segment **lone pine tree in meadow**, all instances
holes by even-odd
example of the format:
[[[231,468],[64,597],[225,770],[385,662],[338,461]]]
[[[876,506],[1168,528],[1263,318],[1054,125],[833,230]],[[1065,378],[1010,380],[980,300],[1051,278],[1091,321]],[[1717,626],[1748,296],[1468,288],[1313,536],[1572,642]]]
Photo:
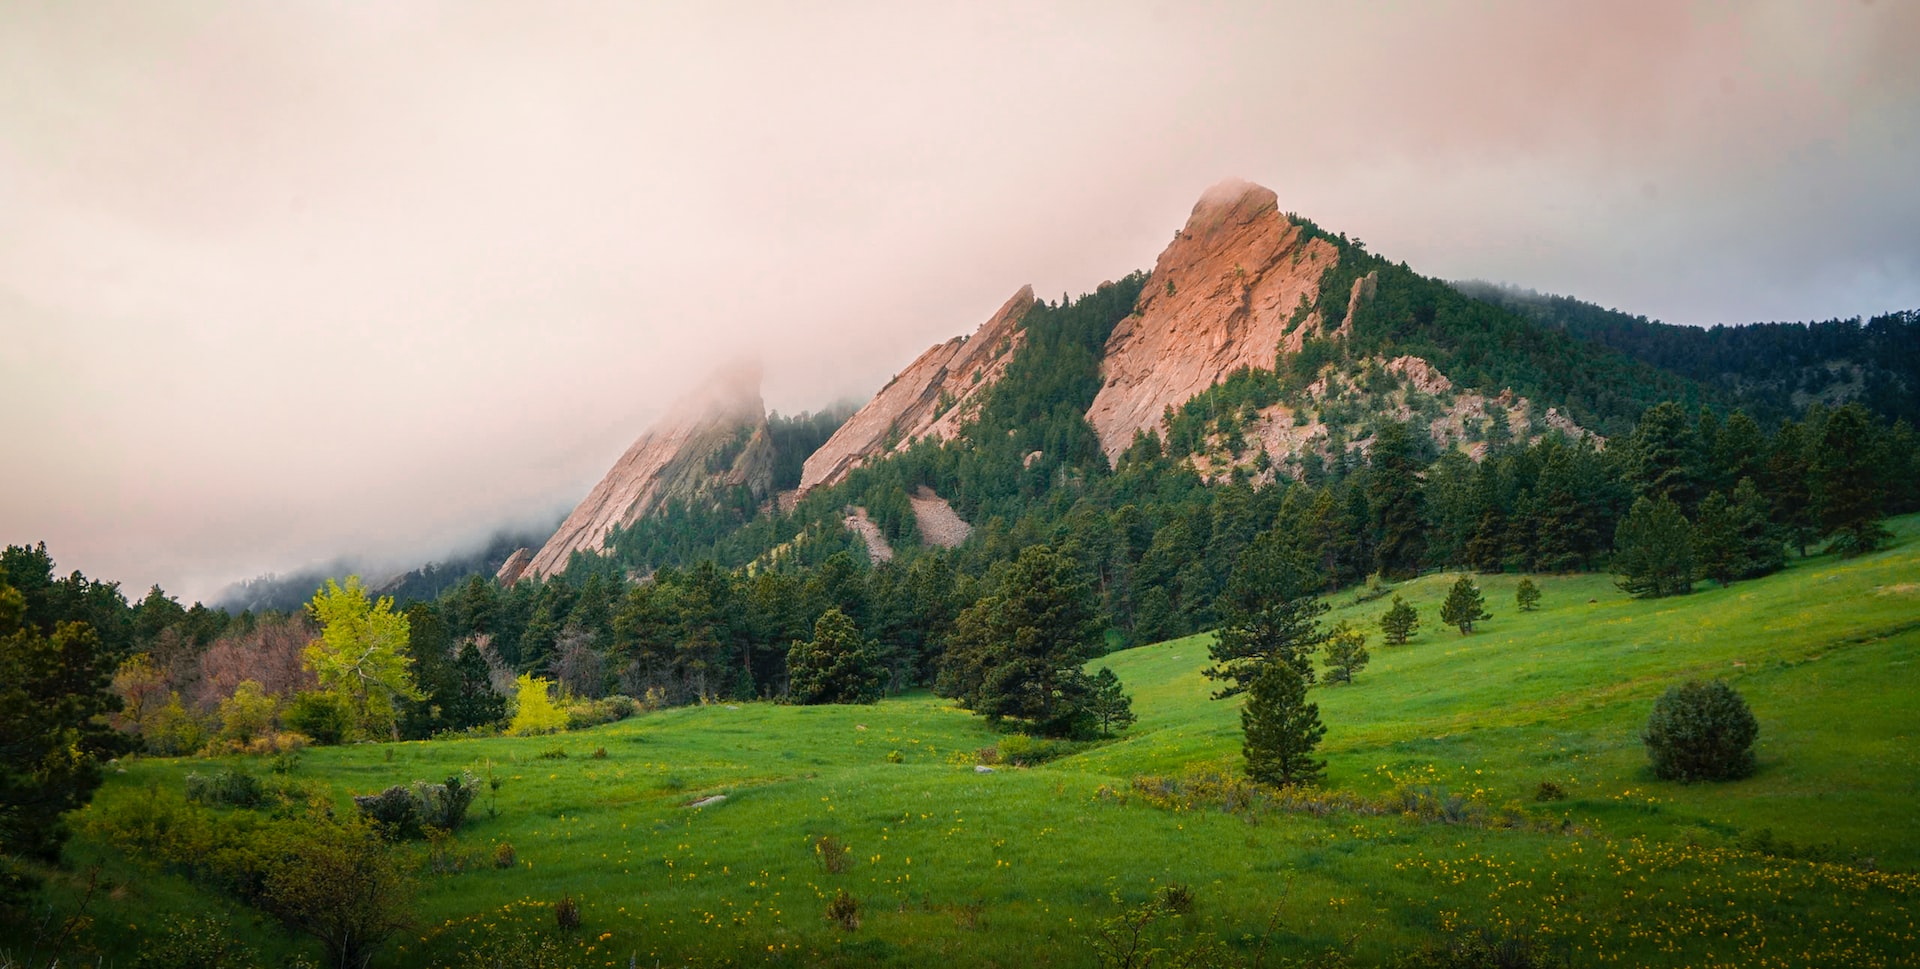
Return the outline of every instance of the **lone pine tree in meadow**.
[[[1541,594],[1538,588],[1530,579],[1522,578],[1516,589],[1516,603],[1520,611],[1527,612],[1537,609],[1541,600]]]
[[[1317,781],[1326,765],[1311,755],[1326,732],[1315,704],[1306,701],[1308,682],[1289,662],[1268,662],[1252,680],[1241,716],[1244,736],[1243,751],[1248,776],[1258,782],[1284,786]]]
[[[1138,719],[1131,709],[1131,697],[1125,693],[1121,682],[1111,669],[1103,666],[1091,679],[1092,690],[1088,708],[1093,719],[1098,725],[1103,737],[1110,737],[1114,730],[1123,730]]]
[[[1380,624],[1385,642],[1389,645],[1404,645],[1417,629],[1419,624],[1418,611],[1398,595],[1395,594],[1391,608],[1381,617]]]
[[[1441,609],[1441,618],[1446,624],[1456,626],[1463,636],[1471,632],[1474,622],[1491,618],[1491,614],[1485,611],[1483,595],[1470,576],[1462,576],[1453,586]]]
[[[1286,537],[1276,529],[1263,533],[1238,557],[1220,605],[1224,621],[1209,652],[1216,664],[1203,672],[1208,678],[1232,681],[1213,696],[1219,700],[1247,690],[1263,668],[1275,659],[1289,664],[1309,686],[1313,681],[1312,655],[1327,638],[1317,619],[1329,609],[1314,594],[1320,579],[1304,556],[1286,544]]]
[[[1343,620],[1330,631],[1324,651],[1327,666],[1326,679],[1329,683],[1338,682],[1351,684],[1356,673],[1366,665],[1371,656],[1365,647],[1366,634]]]

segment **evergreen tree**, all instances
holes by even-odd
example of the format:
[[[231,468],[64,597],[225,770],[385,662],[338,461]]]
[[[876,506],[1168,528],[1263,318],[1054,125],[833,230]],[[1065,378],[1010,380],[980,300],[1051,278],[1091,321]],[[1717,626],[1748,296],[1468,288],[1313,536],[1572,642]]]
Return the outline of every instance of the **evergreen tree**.
[[[489,668],[479,648],[471,640],[461,646],[452,665],[454,688],[451,694],[443,696],[442,716],[448,729],[461,730],[498,723],[506,717],[506,700],[492,686]]]
[[[1537,609],[1541,600],[1541,593],[1537,586],[1527,578],[1522,578],[1516,589],[1516,602],[1520,611],[1529,612]]]
[[[1371,657],[1365,647],[1366,635],[1343,620],[1330,630],[1325,647],[1326,677],[1328,682],[1352,683],[1354,675],[1364,667]]]
[[[1493,618],[1484,609],[1483,595],[1470,576],[1461,576],[1451,588],[1448,596],[1441,607],[1441,618],[1444,623],[1457,627],[1463,636],[1471,632],[1474,622]]]
[[[1131,697],[1124,691],[1122,683],[1110,668],[1103,666],[1092,678],[1089,712],[1099,727],[1103,737],[1110,737],[1115,730],[1124,730],[1138,719],[1131,709]]]
[[[795,703],[806,704],[873,703],[879,699],[884,681],[884,672],[871,643],[864,639],[851,619],[835,607],[829,607],[816,622],[812,640],[793,642],[788,654],[789,696]]]
[[[996,589],[959,614],[938,686],[976,712],[993,719],[1014,718],[1029,721],[1037,732],[1047,736],[1068,736],[1087,726],[1090,682],[1079,666],[1096,652],[1103,638],[1091,589],[1080,577],[1073,562],[1047,546],[1036,545],[1023,550],[1001,578]]]
[[[1813,495],[1822,537],[1831,539],[1830,548],[1848,556],[1872,552],[1892,536],[1880,523],[1886,490],[1881,477],[1884,459],[1870,416],[1859,404],[1850,404],[1833,412],[1824,425],[1812,464]]]
[[[1326,639],[1317,619],[1329,608],[1314,595],[1320,579],[1302,554],[1292,548],[1278,528],[1261,534],[1239,558],[1219,608],[1225,620],[1208,652],[1216,664],[1204,671],[1208,678],[1231,681],[1213,696],[1218,700],[1245,691],[1262,669],[1274,662],[1287,663],[1309,685],[1313,680],[1312,656]]]
[[[1763,480],[1765,496],[1773,511],[1773,520],[1785,530],[1786,539],[1804,558],[1817,533],[1810,479],[1809,449],[1803,426],[1795,421],[1785,421],[1776,432],[1767,455]]]
[[[1594,543],[1593,529],[1588,509],[1577,493],[1573,451],[1556,443],[1542,445],[1547,452],[1535,490],[1536,530],[1534,565],[1538,570],[1554,572],[1571,572],[1582,565]]]
[[[1675,503],[1665,500],[1654,501],[1643,497],[1636,501],[1616,531],[1613,570],[1617,575],[1616,585],[1636,598],[1656,598],[1690,593],[1694,573],[1693,530]]]
[[[1385,423],[1379,430],[1372,445],[1368,475],[1368,506],[1372,515],[1375,535],[1374,566],[1387,579],[1409,578],[1417,574],[1425,554],[1424,499],[1419,473],[1422,465],[1416,459],[1413,438],[1402,423]]]
[[[1638,496],[1658,500],[1668,500],[1685,509],[1693,507],[1702,497],[1701,450],[1692,424],[1679,404],[1666,400],[1650,408],[1643,414],[1627,444],[1629,477]]]
[[[1419,626],[1418,611],[1398,595],[1394,595],[1391,607],[1382,617],[1380,622],[1385,642],[1390,645],[1404,645]]]
[[[1325,733],[1316,704],[1307,702],[1308,682],[1290,662],[1269,662],[1252,678],[1241,717],[1244,738],[1243,749],[1248,776],[1257,782],[1283,786],[1315,782],[1326,764],[1311,755]]]

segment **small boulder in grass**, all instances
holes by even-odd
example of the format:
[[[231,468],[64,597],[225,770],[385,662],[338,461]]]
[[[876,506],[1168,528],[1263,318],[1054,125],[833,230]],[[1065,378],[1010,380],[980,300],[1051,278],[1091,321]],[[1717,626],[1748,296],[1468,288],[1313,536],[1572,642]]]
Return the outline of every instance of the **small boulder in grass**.
[[[978,774],[989,774],[995,772],[995,768],[985,765],[974,765],[974,772]]]

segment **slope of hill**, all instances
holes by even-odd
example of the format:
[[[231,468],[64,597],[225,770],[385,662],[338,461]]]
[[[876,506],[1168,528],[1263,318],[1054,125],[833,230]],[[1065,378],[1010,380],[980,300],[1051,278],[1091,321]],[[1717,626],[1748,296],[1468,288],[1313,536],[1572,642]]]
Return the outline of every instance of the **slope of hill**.
[[[1834,405],[1856,399],[1884,417],[1920,422],[1920,309],[1891,313],[1870,318],[1798,323],[1756,323],[1734,326],[1693,327],[1667,324],[1567,297],[1478,281],[1454,283],[1461,292],[1559,330],[1709,386],[1732,403],[1767,421],[1791,415],[1816,400]]]
[[[1342,947],[1359,966],[1482,927],[1589,965],[1911,966],[1916,870],[1912,693],[1920,687],[1920,517],[1894,521],[1895,547],[1857,560],[1811,559],[1768,579],[1661,602],[1630,601],[1599,576],[1542,577],[1543,609],[1514,613],[1509,579],[1486,579],[1495,618],[1467,638],[1432,621],[1445,579],[1432,576],[1400,587],[1430,624],[1406,647],[1380,647],[1355,684],[1313,691],[1328,726],[1329,788],[1289,800],[1250,800],[1213,774],[1238,762],[1237,702],[1207,699],[1205,636],[1105,656],[1132,692],[1141,722],[1123,737],[1038,766],[975,771],[982,747],[1012,748],[981,721],[923,694],[862,706],[715,705],[671,710],[563,737],[467,740],[309,750],[288,778],[349,811],[346,795],[473,767],[502,780],[494,810],[478,811],[442,860],[513,844],[518,865],[423,867],[420,927],[385,950],[386,965],[471,965],[490,939],[551,940],[542,965],[661,964],[1096,966],[1099,927],[1172,884],[1190,888],[1194,910],[1174,926],[1148,925],[1150,942],[1181,947],[1217,937],[1236,960],[1295,958]],[[101,825],[176,800],[186,774],[219,766],[205,761],[140,760],[114,776],[80,820],[79,857],[100,862],[122,898],[96,940],[106,953],[134,953],[167,913],[227,911],[229,903],[169,872],[142,872],[103,840]],[[1760,720],[1759,773],[1746,781],[1688,786],[1652,780],[1636,735],[1655,696],[1687,677],[1724,677],[1746,695]],[[290,948],[269,923],[238,917],[234,930],[278,954]],[[847,931],[822,916],[840,890],[858,900],[858,929]],[[565,893],[581,901],[582,930],[557,931],[551,905]],[[1371,619],[1383,604],[1351,605],[1343,593],[1331,618]],[[1562,786],[1566,800],[1535,801],[1544,781]]]

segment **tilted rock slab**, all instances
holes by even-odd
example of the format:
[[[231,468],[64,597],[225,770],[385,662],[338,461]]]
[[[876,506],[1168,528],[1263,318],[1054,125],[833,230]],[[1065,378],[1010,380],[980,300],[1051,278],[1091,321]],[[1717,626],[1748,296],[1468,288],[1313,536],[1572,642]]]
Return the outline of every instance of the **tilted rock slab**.
[[[971,337],[957,337],[929,349],[877,393],[804,462],[799,492],[803,494],[817,487],[835,484],[867,461],[908,447],[921,438],[952,439],[962,423],[976,413],[984,390],[998,381],[1024,337],[1023,320],[1036,302],[1031,286],[1023,286]]]
[[[596,487],[570,514],[522,572],[527,576],[545,577],[563,571],[574,551],[601,552],[612,527],[629,527],[673,498],[696,502],[733,487],[748,486],[757,497],[765,497],[771,490],[773,453],[756,369],[743,369],[710,379],[697,396],[686,400],[636,440]]]
[[[1228,180],[1208,190],[1194,208],[1187,224],[1161,254],[1131,316],[1119,323],[1107,341],[1102,367],[1104,383],[1086,414],[1111,461],[1126,449],[1138,430],[1164,432],[1161,421],[1168,407],[1177,407],[1244,365],[1272,370],[1284,342],[1291,351],[1321,326],[1317,313],[1296,320],[1297,308],[1316,301],[1320,277],[1337,259],[1337,250],[1324,240],[1311,239],[1279,210],[1274,192],[1244,181]],[[1350,301],[1365,294],[1358,283]]]

